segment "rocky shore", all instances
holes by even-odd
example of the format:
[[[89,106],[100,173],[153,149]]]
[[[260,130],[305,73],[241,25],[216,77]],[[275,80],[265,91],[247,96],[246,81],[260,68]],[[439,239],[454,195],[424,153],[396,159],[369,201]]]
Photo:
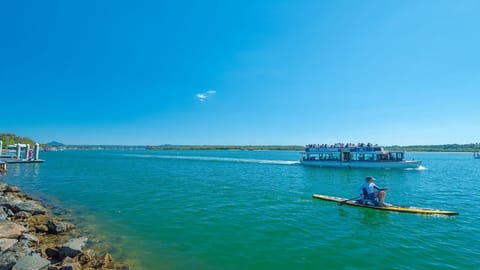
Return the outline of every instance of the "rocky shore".
[[[37,269],[60,270],[95,269],[130,269],[129,265],[114,261],[109,253],[98,254],[92,249],[85,247],[89,244],[88,238],[79,234],[72,223],[67,222],[56,216],[40,202],[22,193],[19,188],[0,182],[0,270],[33,270]]]

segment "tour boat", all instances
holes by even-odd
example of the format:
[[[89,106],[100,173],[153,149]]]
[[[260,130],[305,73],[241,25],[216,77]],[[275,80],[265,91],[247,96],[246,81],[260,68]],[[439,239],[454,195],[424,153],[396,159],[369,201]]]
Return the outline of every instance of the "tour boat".
[[[301,152],[301,164],[308,166],[330,167],[353,168],[377,168],[400,169],[419,168],[422,162],[419,160],[405,160],[405,151],[390,151],[381,146],[370,144],[345,144],[339,143],[334,145],[320,144],[312,144],[306,145],[304,152]]]

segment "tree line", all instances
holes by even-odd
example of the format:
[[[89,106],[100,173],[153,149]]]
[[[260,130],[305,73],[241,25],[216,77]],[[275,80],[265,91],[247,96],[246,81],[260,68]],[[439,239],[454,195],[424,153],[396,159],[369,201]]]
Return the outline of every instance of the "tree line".
[[[431,145],[425,145],[403,146],[391,146],[385,148],[391,150],[398,150],[412,152],[480,152],[480,143],[471,143],[469,144],[453,144]]]
[[[300,151],[304,151],[304,146],[288,145],[213,145],[159,145],[157,146],[146,146],[146,150],[279,150]],[[385,146],[385,149],[395,151],[420,152],[480,152],[480,143],[471,143],[469,144],[454,144],[432,145],[396,146],[398,145],[390,146]]]
[[[28,144],[32,146],[36,143],[30,138],[28,137],[20,137],[16,135],[13,133],[0,133],[0,141],[4,142],[3,143],[3,146],[6,147],[9,145],[13,145],[17,143],[24,144]]]
[[[146,146],[146,150],[244,150],[248,151],[259,150],[295,150],[300,151],[304,149],[304,146],[286,145],[157,145],[155,146]]]
[[[291,145],[179,145],[165,144],[163,145],[131,146],[125,145],[63,145],[67,149],[72,149],[93,150],[97,149],[104,150],[106,149],[111,150],[173,150],[244,150],[248,151],[259,150],[274,150],[297,151],[303,151],[305,146]],[[423,145],[401,146],[395,145],[384,147],[388,150],[415,152],[480,152],[480,143],[470,143],[468,144],[453,144],[431,145]],[[0,139],[3,143],[4,149],[9,145],[13,145],[17,143],[34,145],[35,142],[30,137],[20,137],[13,133],[0,133]]]

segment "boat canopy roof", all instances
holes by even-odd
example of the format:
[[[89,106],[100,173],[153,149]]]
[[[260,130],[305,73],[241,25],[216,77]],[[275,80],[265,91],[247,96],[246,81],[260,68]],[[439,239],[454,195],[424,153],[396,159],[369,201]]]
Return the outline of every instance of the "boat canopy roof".
[[[18,145],[22,148],[28,147],[27,146],[27,144],[24,144],[19,143],[12,145],[8,145],[8,147],[7,145],[8,149],[15,149],[17,146]]]
[[[307,144],[305,147],[305,152],[338,152],[342,151],[357,152],[390,152],[385,150],[383,146],[379,146],[378,144],[364,143],[352,144],[354,143],[337,143],[332,145],[326,144]],[[399,151],[402,152],[404,151]]]

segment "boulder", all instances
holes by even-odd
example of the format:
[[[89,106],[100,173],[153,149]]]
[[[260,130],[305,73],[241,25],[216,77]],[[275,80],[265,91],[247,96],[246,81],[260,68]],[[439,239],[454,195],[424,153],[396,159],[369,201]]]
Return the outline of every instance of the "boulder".
[[[59,252],[58,248],[54,248],[48,247],[50,248],[46,248],[45,251],[46,256],[50,257],[48,258],[53,258],[55,259],[59,257]]]
[[[45,208],[39,203],[38,202],[29,200],[30,201],[23,201],[19,203],[15,204],[12,205],[12,208],[15,213],[22,211],[24,211],[32,214],[33,215],[44,214],[47,212],[46,208]]]
[[[7,191],[5,190],[9,187],[8,186],[6,183],[0,182],[0,192],[2,192]]]
[[[88,238],[84,237],[79,237],[81,238],[77,238],[71,239],[64,244],[59,250],[60,258],[70,257],[72,258],[76,256],[81,253],[82,248],[83,248],[88,240]]]
[[[1,252],[8,249],[13,246],[17,243],[18,243],[18,240],[16,239],[0,238],[0,252]],[[0,269],[2,269],[1,266]]]
[[[74,228],[74,225],[70,223],[66,222],[56,221],[49,220],[47,225],[49,233],[54,234],[64,233]]]
[[[25,256],[18,258],[16,263],[13,267],[12,270],[46,270],[50,264],[50,263],[51,262],[46,259],[41,257],[37,254],[32,254],[34,255]]]
[[[25,228],[22,226],[16,223],[10,222],[2,222],[4,223],[0,223],[0,238],[5,238],[16,239],[20,238],[18,237],[25,232]]]
[[[14,252],[12,252],[2,253],[4,252],[0,253],[0,269],[4,270],[5,269],[12,269],[12,268],[15,264],[17,260]]]

